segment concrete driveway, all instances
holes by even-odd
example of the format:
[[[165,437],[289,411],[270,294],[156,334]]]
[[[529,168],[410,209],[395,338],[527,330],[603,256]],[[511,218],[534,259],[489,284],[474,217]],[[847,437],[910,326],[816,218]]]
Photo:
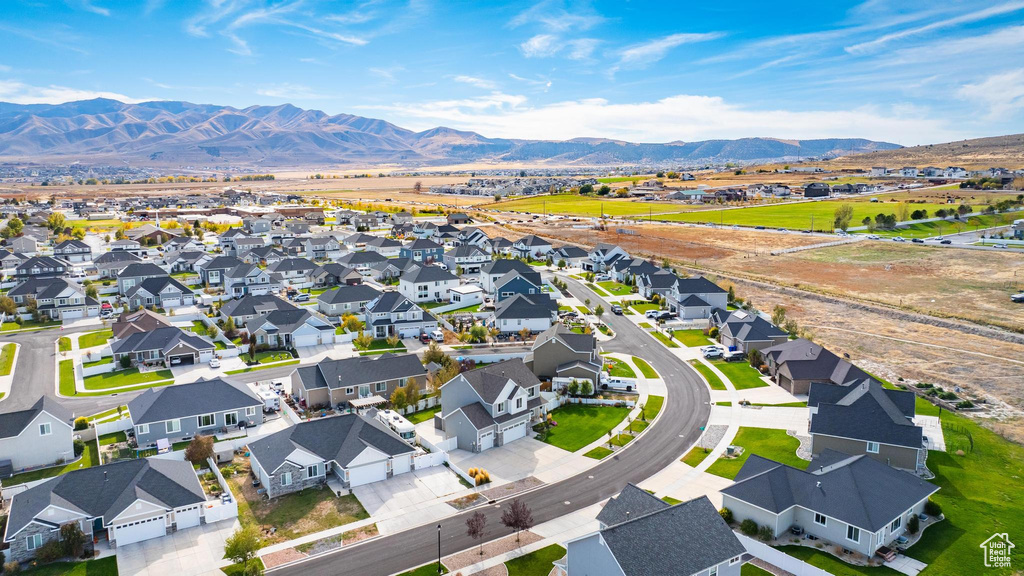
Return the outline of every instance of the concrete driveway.
[[[746,427],[766,428],[788,430],[792,430],[802,435],[808,435],[808,424],[809,413],[807,408],[791,407],[743,407],[715,406],[712,410],[708,425],[730,425],[733,410],[738,410],[740,415],[740,425]]]
[[[219,569],[232,563],[227,560],[222,560],[225,540],[240,526],[237,520],[224,521],[181,530],[170,535],[117,548],[116,555],[119,574],[130,574],[136,576],[224,576]]]
[[[537,440],[527,437],[512,442],[506,445],[475,453],[462,450],[455,450],[449,453],[450,458],[460,469],[482,468],[489,473],[494,483],[515,481],[526,477],[533,476],[546,483],[556,482],[584,471],[596,465],[598,461],[581,455],[575,454]]]
[[[355,487],[351,490],[371,516],[380,516],[410,508],[465,490],[455,473],[443,466],[435,466],[395,476],[387,480]]]

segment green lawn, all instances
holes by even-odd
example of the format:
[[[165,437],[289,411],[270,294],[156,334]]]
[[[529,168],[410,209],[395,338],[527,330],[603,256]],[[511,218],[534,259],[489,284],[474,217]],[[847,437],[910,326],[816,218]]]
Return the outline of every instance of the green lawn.
[[[643,407],[643,415],[647,421],[651,421],[655,419],[662,407],[664,402],[664,396],[650,395]]]
[[[118,408],[113,408],[108,410],[88,416],[87,420],[91,422],[96,421],[102,421],[110,419],[116,418],[118,412]]]
[[[99,436],[99,444],[102,446],[109,445],[122,442],[126,442],[127,438],[125,432],[121,431],[120,432],[116,432]]]
[[[52,477],[66,473],[81,468],[86,468],[99,465],[99,459],[96,447],[93,442],[85,442],[84,449],[81,459],[67,464],[63,466],[58,466],[21,473],[8,478],[4,479],[4,486],[12,486],[23,483]]]
[[[861,231],[862,234],[874,234],[884,237],[925,238],[969,231],[978,228],[985,228],[1012,224],[1014,220],[1021,218],[1020,213],[1005,213],[1001,214],[987,214],[969,215],[960,220],[946,220],[917,223],[891,230],[881,231]],[[935,211],[929,210],[930,214]]]
[[[632,293],[632,287],[615,281],[604,281],[602,282],[598,282],[598,285],[613,296],[625,296]]]
[[[673,332],[673,337],[681,342],[688,347],[701,347],[709,345],[712,343],[702,330],[698,329],[694,329],[692,330],[677,330]]]
[[[589,282],[585,285],[598,295],[603,297],[605,296],[609,296],[611,295],[595,284]]]
[[[72,348],[72,344],[70,338],[66,337],[60,337],[58,340],[58,348],[59,352],[69,352]]]
[[[2,350],[0,350],[0,376],[6,376],[11,374],[13,367],[17,345],[14,343],[8,343],[3,345]]]
[[[868,567],[855,566],[846,563],[829,553],[812,548],[802,546],[789,545],[776,547],[777,549],[817,567],[822,569],[835,576],[855,576],[859,575],[876,576],[898,576],[902,573],[886,566]],[[935,573],[929,566],[923,573],[927,575]],[[929,534],[925,532],[925,539]],[[957,572],[958,575],[966,572]]]
[[[437,563],[436,561],[433,563],[427,564],[418,568],[401,573],[397,576],[438,576]],[[442,570],[441,574],[448,574],[448,570],[442,563],[441,568]]]
[[[648,322],[639,322],[638,326],[645,329],[650,329],[654,327]]]
[[[680,346],[663,333],[659,331],[650,332],[654,337],[670,348],[677,348]]]
[[[201,320],[192,320],[192,326],[190,330],[194,333],[202,335],[205,335],[209,332],[206,326]]]
[[[611,358],[605,358],[605,364],[611,377],[636,378],[636,374],[632,368],[625,362]]]
[[[227,371],[223,374],[232,375],[267,369],[299,364],[300,360],[294,360],[283,362],[279,362],[274,364],[253,366],[241,369]]]
[[[673,506],[682,503],[682,501],[678,499],[670,497],[671,496],[666,496],[661,498],[662,500],[671,506]]]
[[[694,468],[701,464],[707,457],[711,451],[698,446],[691,449],[681,460],[684,463]]]
[[[760,373],[745,361],[741,362],[727,362],[723,360],[714,360],[712,362],[731,382],[737,390],[742,390],[768,386],[769,384],[762,379]]]
[[[595,459],[600,460],[609,455],[613,453],[612,450],[603,446],[599,446],[585,453],[584,456]]]
[[[4,332],[22,330],[36,330],[55,327],[62,325],[60,321],[44,321],[40,322],[28,321],[23,321],[20,325],[14,322],[3,322],[0,326],[0,332]]]
[[[809,462],[796,457],[796,451],[799,446],[799,441],[795,438],[790,436],[783,430],[761,428],[741,427],[731,444],[744,447],[744,452],[739,457],[732,459],[720,458],[708,468],[706,472],[730,479],[734,478],[746,460],[752,453],[769,459],[801,469],[805,469]]]
[[[108,329],[84,334],[78,337],[79,348],[88,348],[105,344],[112,338],[112,330]]]
[[[640,314],[644,314],[648,311],[655,310],[660,310],[661,308],[659,304],[646,302],[644,303],[635,303],[630,306],[633,310]]]
[[[118,570],[115,556],[109,556],[105,558],[83,562],[57,562],[23,570],[18,573],[23,576],[118,576]]]
[[[719,377],[711,369],[701,362],[697,360],[692,360],[688,363],[699,372],[709,384],[712,390],[726,390],[727,388]]]
[[[364,348],[356,345],[357,350],[365,350],[369,351],[380,350],[392,350],[396,349],[404,351],[406,348],[404,344],[400,341],[395,345],[393,346],[387,342],[387,339],[382,338],[378,339],[374,339],[369,346]]]
[[[433,407],[414,412],[405,416],[411,423],[416,424],[430,420],[432,420],[435,414],[439,413],[441,409],[441,405],[439,404]]]
[[[585,306],[580,305],[582,306],[576,306],[577,310],[581,313],[585,315],[589,315],[592,314],[591,310]]]
[[[631,409],[624,407],[599,406],[591,405],[568,404],[555,409],[550,413],[553,420],[559,425],[551,427],[545,442],[569,451],[574,452],[602,438],[607,436],[608,432],[628,415]]]
[[[95,375],[84,378],[84,385],[87,390],[100,390],[151,383],[174,379],[171,370],[159,370],[142,373],[137,367],[123,370],[119,370],[109,373]]]
[[[477,207],[505,211],[528,212],[538,214],[558,214],[589,217],[610,216],[645,216],[652,213],[680,212],[694,208],[688,205],[663,202],[637,202],[626,199],[605,199],[576,195],[563,194],[553,195],[535,196],[482,205]]]
[[[757,566],[750,563],[742,564],[740,575],[743,576],[771,576],[773,574]]]
[[[566,549],[559,545],[554,544],[517,558],[512,559],[505,563],[508,576],[547,576],[552,571],[554,562],[566,555]]]
[[[621,447],[626,445],[634,439],[633,435],[622,433],[612,437],[609,442],[613,445]]]
[[[85,362],[83,362],[83,368],[88,368],[97,366],[105,364],[109,364],[113,363],[113,356],[108,356],[106,357],[102,357],[97,360]]]
[[[632,358],[634,363],[641,372],[645,378],[658,378],[659,376],[657,372],[650,365],[650,364],[643,359],[635,356]]]
[[[266,364],[276,362],[280,362],[292,359],[293,357],[290,352],[281,350],[270,350],[266,351],[257,352],[255,356],[255,363],[260,364]],[[251,358],[248,352],[239,356],[240,359],[247,364],[251,364]]]
[[[59,391],[61,395],[67,396],[71,396],[75,394],[74,361],[70,359],[59,361]]]

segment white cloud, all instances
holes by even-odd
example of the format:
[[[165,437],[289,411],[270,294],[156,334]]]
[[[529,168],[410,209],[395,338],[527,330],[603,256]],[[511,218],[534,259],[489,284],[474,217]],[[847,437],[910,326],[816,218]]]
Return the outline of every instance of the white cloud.
[[[722,33],[713,32],[709,33],[682,33],[674,34],[661,38],[629,46],[620,52],[619,64],[641,67],[662,59],[672,49],[685,44],[708,41],[723,37]]]
[[[256,90],[258,95],[279,99],[290,100],[299,100],[320,99],[327,98],[327,96],[316,92],[310,87],[303,85],[286,83],[274,84],[263,87]]]
[[[470,85],[479,88],[489,90],[494,90],[498,88],[495,82],[482,78],[464,75],[459,75],[452,78],[454,81],[460,83]]]
[[[22,104],[59,104],[67,102],[100,98],[114,99],[127,103],[136,103],[154,100],[153,98],[133,98],[120,93],[79,89],[55,85],[43,86],[33,86],[16,81],[0,81],[0,101]]]
[[[509,72],[509,77],[515,80],[537,88],[543,88],[545,92],[552,87],[552,80],[542,78],[536,79],[526,78]]]
[[[534,139],[567,139],[586,136],[614,138],[637,142],[661,142],[761,136],[794,139],[834,137],[862,137],[910,144],[948,141],[967,136],[950,128],[927,109],[900,107],[885,110],[868,106],[845,110],[816,110],[804,111],[756,109],[727,102],[719,97],[683,94],[649,102],[613,103],[603,99],[571,100],[540,106],[528,106],[526,97],[494,93],[488,96],[475,99],[363,107],[391,113],[399,124],[420,130],[441,124],[455,128],[475,131],[490,137]]]
[[[0,64],[0,72],[9,72],[13,69],[9,66]]]
[[[1006,3],[967,13],[956,17],[944,18],[930,24],[889,33],[869,41],[859,43],[846,47],[846,51],[852,54],[860,54],[873,52],[892,41],[960,25],[984,20],[1024,9],[1024,0]]]
[[[573,60],[584,60],[589,59],[594,51],[600,43],[599,39],[587,38],[583,38],[568,41],[569,53],[568,57]]]
[[[509,27],[514,28],[529,24],[538,24],[545,29],[556,32],[562,32],[587,30],[604,22],[606,18],[591,10],[570,11],[560,7],[554,7],[555,2],[546,0],[536,4],[520,13],[509,22]]]
[[[537,34],[518,46],[525,57],[532,58],[539,58],[554,56],[563,46],[557,36],[550,34]]]
[[[88,0],[82,0],[81,3],[83,9],[89,12],[104,16],[110,16],[110,12],[109,9],[94,4]]]
[[[965,84],[957,92],[958,97],[984,107],[988,110],[988,119],[1004,119],[1008,116],[1016,115],[1024,110],[1024,68],[1013,71],[992,75],[980,82],[972,84]]]
[[[402,71],[405,69],[400,66],[392,66],[390,67],[372,67],[368,69],[369,73],[380,78],[388,83],[392,83],[396,81],[397,77],[397,73]]]

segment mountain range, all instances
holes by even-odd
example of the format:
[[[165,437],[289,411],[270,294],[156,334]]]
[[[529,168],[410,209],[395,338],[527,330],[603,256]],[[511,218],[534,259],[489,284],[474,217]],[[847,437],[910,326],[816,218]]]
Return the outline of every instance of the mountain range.
[[[0,103],[0,159],[10,161],[112,163],[130,162],[136,165],[169,166],[245,165],[275,167],[291,166],[395,164],[412,165],[448,164],[481,161],[562,165],[671,164],[692,165],[715,162],[770,162],[812,157],[822,158],[898,148],[895,144],[852,138],[797,140],[758,138],[646,144],[596,138],[581,138],[564,141],[500,139],[441,126],[417,133],[382,120],[346,114],[330,115],[318,110],[305,110],[291,105],[234,107],[171,101],[157,101],[129,104],[109,99],[95,99],[54,105]]]

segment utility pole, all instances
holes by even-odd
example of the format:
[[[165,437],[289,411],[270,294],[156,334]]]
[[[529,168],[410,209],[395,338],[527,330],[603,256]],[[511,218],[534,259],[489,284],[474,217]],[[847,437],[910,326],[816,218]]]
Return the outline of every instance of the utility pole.
[[[437,528],[438,530],[438,557],[437,572],[439,575],[443,574],[443,568],[441,562],[441,524],[438,524]]]

